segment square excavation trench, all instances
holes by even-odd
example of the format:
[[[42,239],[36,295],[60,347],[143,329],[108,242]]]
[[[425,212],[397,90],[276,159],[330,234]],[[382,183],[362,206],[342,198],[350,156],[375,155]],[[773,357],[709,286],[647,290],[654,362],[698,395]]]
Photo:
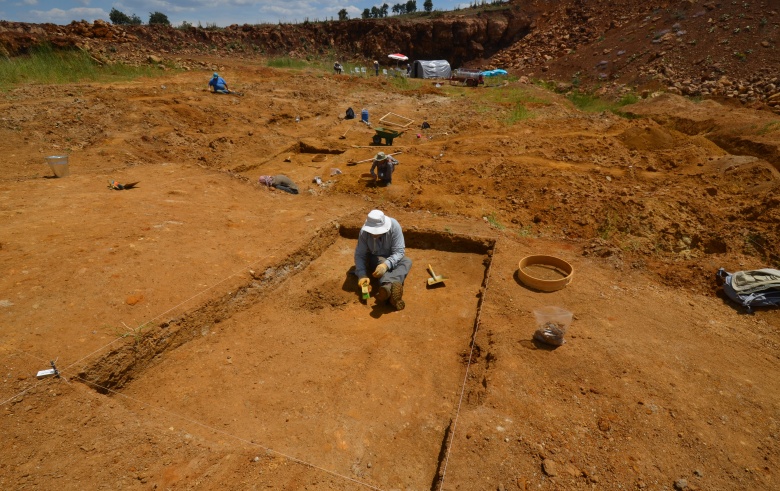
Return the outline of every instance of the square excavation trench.
[[[450,243],[451,251],[426,248],[437,241],[435,236],[407,234],[407,255],[415,262],[405,283],[406,310],[400,311],[359,300],[356,277],[348,272],[353,263],[356,231],[341,231],[319,256],[247,307],[203,330],[185,345],[166,352],[152,368],[136,374],[122,393],[232,435],[325,469],[384,488],[430,489],[435,481],[442,447],[457,405],[478,306],[479,294],[485,278],[488,245],[476,242]],[[449,278],[444,287],[429,288],[427,264]]]

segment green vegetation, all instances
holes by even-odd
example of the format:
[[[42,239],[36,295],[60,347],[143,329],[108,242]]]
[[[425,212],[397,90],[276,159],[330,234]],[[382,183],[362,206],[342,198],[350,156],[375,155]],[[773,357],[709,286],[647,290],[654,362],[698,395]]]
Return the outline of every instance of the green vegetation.
[[[551,103],[548,100],[538,97],[519,87],[500,87],[502,88],[488,89],[475,91],[472,89],[467,89],[466,93],[475,98],[481,107],[486,107],[485,112],[489,111],[492,106],[498,106],[510,108],[504,120],[506,124],[511,125],[519,121],[529,119],[534,117],[533,112],[527,107],[532,104],[541,105],[547,105]]]
[[[401,76],[397,76],[393,77],[389,77],[389,81],[391,85],[400,90],[407,90],[419,88],[421,84],[417,81],[420,79],[411,79]]]
[[[309,62],[304,60],[288,57],[279,57],[277,58],[271,58],[267,60],[266,64],[270,67],[276,68],[299,69],[303,69],[311,67],[313,65]]]
[[[763,135],[769,133],[780,130],[780,121],[774,121],[767,123],[757,132],[759,135]]]
[[[517,235],[522,238],[534,237],[533,236],[533,229],[530,225],[527,225],[520,227],[518,231],[517,230]]]
[[[122,321],[122,327],[106,325],[104,329],[108,335],[121,339],[132,338],[133,344],[137,345],[152,326],[152,323],[146,323],[134,328],[129,327]]]
[[[506,227],[501,223],[498,220],[495,213],[493,212],[485,217],[489,224],[499,230],[504,230]]]
[[[522,103],[518,102],[512,110],[506,120],[507,124],[511,125],[519,121],[529,119],[533,117],[533,115]]]
[[[577,91],[571,93],[566,96],[578,109],[587,112],[598,112],[609,111],[623,117],[628,117],[619,109],[624,106],[635,103],[640,99],[636,94],[630,93],[623,95],[618,101],[613,101],[599,97],[591,93]]]
[[[484,101],[502,104],[508,103],[512,104],[519,103],[526,103],[546,105],[550,103],[548,100],[537,97],[520,87],[507,87],[497,90],[483,90],[479,92],[479,97]]]
[[[167,16],[163,13],[157,11],[150,14],[149,25],[165,25],[170,26],[170,22]]]
[[[589,93],[579,92],[573,92],[567,95],[567,97],[578,109],[588,112],[602,112],[613,108],[613,104]]]
[[[133,14],[129,16],[113,7],[109,14],[109,18],[113,24],[118,25],[140,25],[142,22],[140,18],[137,15]]]
[[[551,81],[539,80],[535,80],[533,83],[537,86],[550,91],[555,91],[556,86],[555,82]]]
[[[146,76],[153,76],[159,73],[158,69],[150,66],[140,67],[134,67],[122,64],[101,65],[93,59],[84,51],[56,51],[50,46],[42,46],[33,50],[29,55],[11,58],[0,57],[0,85],[6,90],[14,85],[26,83],[51,84],[56,84],[82,82],[101,82],[124,81]]]
[[[597,230],[598,236],[602,239],[606,240],[610,240],[612,237],[618,230],[617,221],[618,223],[618,216],[617,211],[613,209],[608,209],[604,221],[600,225]]]

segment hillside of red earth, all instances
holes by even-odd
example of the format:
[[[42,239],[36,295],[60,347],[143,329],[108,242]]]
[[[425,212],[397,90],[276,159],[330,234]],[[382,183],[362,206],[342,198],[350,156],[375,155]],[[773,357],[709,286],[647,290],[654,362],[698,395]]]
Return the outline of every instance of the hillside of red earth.
[[[777,15],[772,4],[534,1],[413,18],[206,29],[124,27],[84,22],[61,26],[0,22],[0,44],[7,55],[22,56],[37,44],[86,49],[98,63],[153,64],[159,76],[115,83],[21,84],[0,92],[0,221],[0,435],[0,489],[19,490],[490,490],[777,490],[780,477],[780,308],[740,306],[727,297],[715,273],[780,267],[780,119],[775,111]],[[399,220],[412,266],[404,286],[404,310],[362,294],[352,270],[358,233],[373,208]],[[501,85],[470,87],[389,75],[339,75],[326,68],[333,60],[364,65],[397,51],[469,67],[505,67],[511,76]],[[631,92],[633,102],[613,111],[586,112],[572,102],[576,89],[618,98]],[[380,186],[364,177],[380,150],[399,159],[391,186]],[[329,62],[300,69],[271,69],[269,60],[290,54]],[[301,191],[292,195],[264,185],[259,177],[283,174]],[[212,95],[206,85],[216,69],[240,95]],[[553,256],[561,267],[520,268],[528,256]],[[536,332],[550,325],[563,333],[563,345],[543,343]],[[390,128],[400,135],[376,142]]]
[[[123,62],[160,64],[165,61],[187,69],[201,68],[195,57],[204,55],[251,59],[269,56],[316,57],[360,63],[382,60],[382,65],[392,65],[386,54],[401,51],[413,60],[446,59],[454,67],[508,69],[513,75],[553,81],[563,93],[574,89],[597,90],[616,96],[629,91],[644,93],[661,90],[676,94],[733,102],[753,108],[780,111],[780,50],[780,5],[771,1],[742,2],[685,0],[680,2],[600,1],[565,0],[557,2],[534,0],[512,2],[492,8],[469,8],[451,12],[435,12],[414,17],[263,25],[232,25],[224,28],[117,26],[101,22],[75,22],[68,25],[28,24],[0,21],[0,53],[13,56],[45,41],[61,48],[76,47],[87,50],[101,63]]]

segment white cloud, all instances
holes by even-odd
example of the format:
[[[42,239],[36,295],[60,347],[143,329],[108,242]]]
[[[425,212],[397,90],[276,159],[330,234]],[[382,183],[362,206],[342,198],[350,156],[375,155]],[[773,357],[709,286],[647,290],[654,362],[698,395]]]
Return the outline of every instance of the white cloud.
[[[291,20],[295,19],[302,21],[307,18],[311,20],[317,18],[321,18],[324,12],[319,9],[316,3],[305,1],[295,1],[275,0],[271,2],[264,2],[259,9],[260,13],[268,17],[278,17],[282,20]],[[330,15],[336,15],[335,11]]]
[[[67,23],[74,19],[92,21],[96,19],[108,19],[108,13],[100,8],[88,8],[74,8],[65,10],[54,8],[47,11],[33,10],[29,12],[33,20],[30,22],[41,23],[56,23],[63,22]]]

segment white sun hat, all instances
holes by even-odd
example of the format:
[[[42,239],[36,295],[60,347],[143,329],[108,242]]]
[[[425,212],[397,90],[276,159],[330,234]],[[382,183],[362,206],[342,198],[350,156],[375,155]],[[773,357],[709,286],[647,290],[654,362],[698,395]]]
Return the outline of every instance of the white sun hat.
[[[362,229],[371,234],[377,235],[386,233],[391,228],[391,221],[381,210],[372,210],[369,214],[362,228]]]

